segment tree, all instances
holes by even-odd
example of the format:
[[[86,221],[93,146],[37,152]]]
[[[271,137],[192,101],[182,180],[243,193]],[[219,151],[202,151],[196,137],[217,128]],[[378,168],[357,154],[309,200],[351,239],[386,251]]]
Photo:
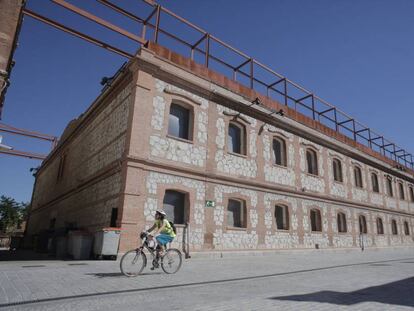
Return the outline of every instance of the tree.
[[[28,204],[26,203],[18,203],[12,198],[4,196],[0,196],[0,232],[8,233],[19,227],[23,221],[26,216]]]

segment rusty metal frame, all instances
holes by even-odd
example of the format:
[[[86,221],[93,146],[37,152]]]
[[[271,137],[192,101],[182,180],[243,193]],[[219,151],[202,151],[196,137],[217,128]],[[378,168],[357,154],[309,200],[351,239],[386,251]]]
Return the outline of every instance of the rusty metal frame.
[[[7,125],[3,123],[0,123],[0,132],[2,132],[13,135],[21,136],[34,139],[40,140],[47,141],[51,143],[51,149],[54,149],[57,145],[59,139],[55,136],[44,134],[38,132],[25,130]],[[8,155],[17,156],[34,159],[44,160],[48,155],[13,149],[11,150],[0,149],[0,154],[4,154]]]
[[[312,118],[333,129],[338,132],[342,129],[347,130],[345,135],[356,141],[361,138],[369,148],[378,147],[383,155],[399,163],[403,162],[405,166],[414,169],[413,156],[400,147],[390,142],[369,128],[301,86],[297,84],[246,54],[219,39],[201,28],[153,1],[140,0],[152,10],[148,16],[141,16],[124,9],[108,0],[95,0],[100,4],[136,22],[142,26],[141,36],[133,34],[115,25],[64,0],[51,0],[52,3],[90,20],[135,42],[140,46],[145,45],[148,40],[163,44],[161,34],[189,49],[190,60],[195,60],[195,53],[201,54],[204,58],[204,65],[211,68],[211,61],[232,71],[230,78],[242,84],[241,78],[248,78],[247,86],[253,89],[260,87],[265,87],[267,96],[272,99],[276,99],[274,95],[281,96],[283,103],[296,111],[300,108],[305,108],[311,112]],[[79,31],[68,27],[25,8],[24,14],[111,51],[130,59],[132,54]],[[173,33],[162,26],[161,22],[166,14],[201,34],[196,42],[187,42],[182,34]],[[232,65],[225,61],[223,55],[210,51],[212,43],[231,52],[238,57],[242,57],[243,61],[237,65]],[[265,81],[256,69],[260,69],[273,76],[272,81]],[[151,39],[147,33],[147,28],[151,28],[153,32]],[[296,92],[304,95],[294,98],[292,90]],[[403,156],[395,153],[396,149],[403,151]],[[277,88],[283,82],[281,91]],[[333,117],[328,115],[329,112],[333,112]],[[304,101],[310,98],[310,104]],[[345,125],[351,122],[353,127]],[[382,144],[376,142],[382,138]],[[242,69],[249,65],[247,71]],[[322,107],[319,111],[315,106]],[[386,147],[392,146],[392,151]],[[204,41],[204,48],[201,47]]]

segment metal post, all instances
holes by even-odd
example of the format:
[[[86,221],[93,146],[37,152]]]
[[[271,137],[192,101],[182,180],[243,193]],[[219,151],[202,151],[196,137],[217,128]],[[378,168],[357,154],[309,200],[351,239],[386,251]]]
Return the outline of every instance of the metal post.
[[[355,125],[355,121],[356,120],[352,119],[353,125],[353,131],[354,141],[357,141],[357,138]]]
[[[154,42],[157,43],[158,41],[159,28],[160,20],[161,6],[159,5],[157,5],[156,20],[155,30],[154,35]]]
[[[369,128],[368,129],[368,138],[369,136],[368,143],[370,148],[372,149],[371,133],[371,132]]]
[[[209,59],[210,43],[210,34],[207,34],[206,43],[206,48],[205,61],[205,65],[208,69],[209,63]]]
[[[285,77],[284,82],[284,96],[285,106],[289,105],[288,104],[288,100],[287,87],[287,81]],[[295,109],[296,111],[296,107],[295,105]]]
[[[334,109],[334,115],[335,125],[335,129],[338,133],[339,132],[339,128],[337,120],[337,111],[335,107]]]
[[[312,110],[313,120],[317,119],[315,117],[315,103],[313,94],[311,95],[312,101]]]
[[[252,90],[254,86],[253,84],[254,80],[253,76],[254,72],[254,61],[252,57],[250,60],[250,87]]]

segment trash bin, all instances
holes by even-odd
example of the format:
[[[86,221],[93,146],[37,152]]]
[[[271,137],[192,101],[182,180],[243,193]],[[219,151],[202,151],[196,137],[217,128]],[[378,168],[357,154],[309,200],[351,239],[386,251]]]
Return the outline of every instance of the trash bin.
[[[89,259],[90,257],[92,246],[93,237],[89,233],[82,231],[69,231],[68,246],[68,253],[76,260],[82,260]]]
[[[120,232],[121,232],[120,228],[104,228],[95,233],[94,246],[94,254],[96,258],[100,258],[103,256],[111,256],[113,257],[117,255],[118,251],[119,242],[120,236]]]
[[[21,240],[22,242],[22,237],[18,236],[12,236],[11,239],[10,244],[10,248],[11,250],[15,250],[19,248],[20,248]]]

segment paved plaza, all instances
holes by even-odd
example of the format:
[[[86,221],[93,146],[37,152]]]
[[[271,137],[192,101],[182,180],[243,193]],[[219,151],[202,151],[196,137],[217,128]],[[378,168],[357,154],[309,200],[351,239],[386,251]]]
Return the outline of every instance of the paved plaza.
[[[276,253],[256,253],[252,255],[234,254],[224,254],[223,259],[218,256],[195,256],[185,261],[181,270],[176,275],[165,275],[161,270],[151,271],[148,266],[142,275],[135,278],[127,278],[120,274],[118,261],[57,261],[47,260],[25,261],[0,261],[0,310],[115,310],[188,310],[414,310],[414,249],[404,248],[379,250],[354,251],[283,251]]]

